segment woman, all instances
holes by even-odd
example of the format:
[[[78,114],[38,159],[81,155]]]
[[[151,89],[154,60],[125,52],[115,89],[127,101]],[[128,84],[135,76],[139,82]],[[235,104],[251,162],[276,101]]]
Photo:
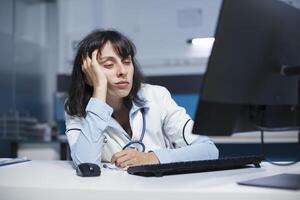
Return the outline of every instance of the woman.
[[[71,151],[71,155],[75,165],[86,162],[100,164],[101,160],[112,163],[119,167],[124,168],[135,165],[164,163],[218,158],[218,150],[210,139],[204,136],[193,135],[191,132],[193,123],[185,109],[177,105],[166,88],[142,83],[142,77],[135,59],[135,46],[129,39],[117,31],[109,30],[96,30],[84,38],[79,44],[79,48],[75,58],[69,95],[65,105],[66,117],[66,132]]]

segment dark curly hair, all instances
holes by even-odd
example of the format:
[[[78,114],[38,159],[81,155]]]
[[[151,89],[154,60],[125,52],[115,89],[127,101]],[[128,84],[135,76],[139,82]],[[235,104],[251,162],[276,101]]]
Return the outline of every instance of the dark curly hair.
[[[133,82],[132,88],[128,96],[124,98],[124,102],[126,107],[130,108],[132,104],[132,101],[140,105],[144,104],[144,100],[140,98],[137,94],[139,90],[144,79],[142,73],[140,72],[138,64],[135,58],[136,50],[135,45],[125,36],[119,32],[114,30],[95,30],[86,36],[83,40],[79,42],[78,46],[78,50],[74,62],[73,69],[71,77],[71,82],[69,90],[67,99],[65,103],[65,111],[71,116],[85,117],[86,113],[85,109],[93,93],[93,87],[86,84],[85,77],[81,67],[83,63],[83,58],[87,55],[91,56],[93,51],[98,49],[100,53],[106,43],[109,42],[112,44],[114,50],[120,58],[125,59],[131,56],[132,62],[134,67]]]

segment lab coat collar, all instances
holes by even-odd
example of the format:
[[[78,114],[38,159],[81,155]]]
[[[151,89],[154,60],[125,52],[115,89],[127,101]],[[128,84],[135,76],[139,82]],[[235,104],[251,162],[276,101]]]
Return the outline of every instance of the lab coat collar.
[[[144,108],[145,112],[148,110],[149,110],[150,107],[148,101],[145,99],[144,94],[142,89],[140,89],[138,93],[139,98],[144,100],[144,103],[141,105],[133,101],[132,104],[132,108],[130,110],[129,116],[131,116],[135,114],[135,113],[143,108]]]
[[[141,105],[133,101],[132,102],[132,106],[129,113],[130,120],[130,124],[132,127],[132,121],[133,115],[134,115],[143,108],[144,108],[145,114],[150,108],[148,101],[144,98],[144,94],[141,88],[138,93],[138,97],[139,95],[140,99],[144,99],[144,103]],[[116,128],[118,131],[123,132],[125,133],[123,129],[119,123],[114,119],[110,121],[109,126],[112,128]],[[128,139],[131,139],[129,138],[128,138],[127,134],[125,134]]]
[[[134,115],[135,113],[143,108],[145,109],[143,110],[147,111],[149,108],[149,106],[147,102],[144,103],[144,105],[138,105],[137,103],[133,102],[132,105],[132,107],[129,114],[130,114],[130,116]]]

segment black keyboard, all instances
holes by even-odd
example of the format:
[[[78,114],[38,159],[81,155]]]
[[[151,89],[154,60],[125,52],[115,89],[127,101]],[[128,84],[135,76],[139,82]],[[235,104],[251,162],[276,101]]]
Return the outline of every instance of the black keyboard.
[[[153,176],[160,177],[166,175],[183,174],[201,172],[215,171],[219,170],[236,169],[248,167],[252,164],[256,167],[260,167],[261,160],[264,160],[264,156],[256,155],[254,156],[246,156],[230,157],[211,160],[190,161],[186,162],[180,162],[161,164],[146,165],[134,166],[128,168],[127,171],[130,174],[142,176],[148,176],[146,177]]]

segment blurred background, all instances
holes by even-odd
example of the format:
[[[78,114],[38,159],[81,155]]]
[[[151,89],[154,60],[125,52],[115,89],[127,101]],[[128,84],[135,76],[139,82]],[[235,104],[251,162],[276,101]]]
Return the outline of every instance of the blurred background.
[[[86,35],[95,29],[99,28],[119,30],[130,38],[135,44],[137,48],[137,58],[149,83],[164,85],[171,91],[172,95],[179,105],[183,106],[193,118],[198,100],[202,77],[206,69],[206,65],[213,43],[213,38],[222,0],[90,0],[0,0],[0,109],[0,157],[21,157],[25,156],[31,159],[69,159],[69,152],[64,133],[64,120],[63,103],[68,85],[77,43]],[[232,148],[238,148],[239,152],[248,151],[252,148],[253,144],[259,143],[259,136],[255,134],[243,134],[240,139],[232,139],[216,138],[216,142],[224,149],[223,154],[230,154]],[[282,141],[283,138],[288,142],[297,140],[297,134],[278,136],[273,134],[270,138],[271,143],[275,143],[272,151],[277,149],[276,138]],[[192,45],[186,41],[196,37],[206,38],[198,45]],[[300,0],[286,0],[285,2],[300,9]],[[291,155],[298,152],[287,152]]]

